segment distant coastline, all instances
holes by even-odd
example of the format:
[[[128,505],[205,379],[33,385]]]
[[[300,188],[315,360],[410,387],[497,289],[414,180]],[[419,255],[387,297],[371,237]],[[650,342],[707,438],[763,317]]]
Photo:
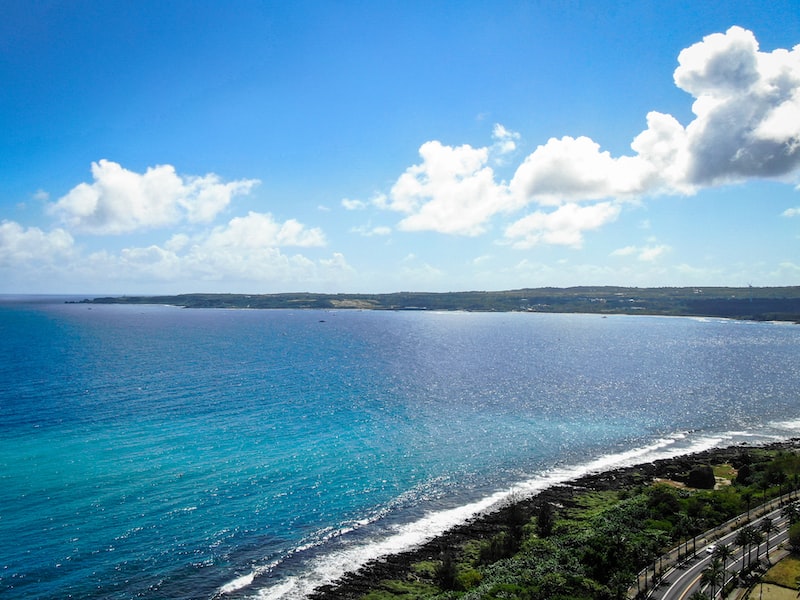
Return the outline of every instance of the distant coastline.
[[[189,308],[265,309],[324,309],[513,312],[584,313],[607,315],[624,314],[707,317],[762,321],[786,321],[800,323],[800,286],[780,287],[682,287],[640,288],[607,286],[583,287],[564,288],[531,288],[503,291],[476,291],[435,293],[421,292],[401,292],[381,294],[325,294],[307,293],[250,294],[198,293],[173,295],[100,297],[78,301],[93,304],[163,304]]]

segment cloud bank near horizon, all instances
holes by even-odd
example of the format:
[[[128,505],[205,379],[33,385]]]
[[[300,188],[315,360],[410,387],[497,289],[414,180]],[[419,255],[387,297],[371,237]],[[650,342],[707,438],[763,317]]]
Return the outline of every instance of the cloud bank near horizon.
[[[797,185],[800,166],[800,46],[762,53],[753,32],[733,26],[727,32],[713,34],[679,53],[674,84],[693,98],[693,120],[684,126],[674,116],[654,111],[646,114],[646,128],[631,141],[631,155],[613,156],[588,136],[549,138],[514,166],[521,134],[495,123],[490,144],[482,147],[448,145],[433,139],[419,146],[420,162],[405,169],[388,189],[371,200],[343,199],[340,206],[347,211],[371,210],[400,216],[393,229],[384,225],[353,227],[348,231],[366,237],[389,238],[394,230],[474,237],[486,235],[499,225],[502,231],[499,243],[521,250],[547,245],[581,248],[586,232],[597,231],[617,219],[627,203],[665,195],[692,195],[705,188],[739,183],[759,177]],[[308,249],[326,247],[329,241],[321,228],[307,226],[292,218],[281,222],[270,213],[250,211],[245,216],[231,216],[236,198],[250,196],[260,181],[250,178],[226,182],[215,174],[180,176],[172,165],[156,165],[139,174],[103,158],[91,165],[92,182],[79,183],[53,203],[42,190],[36,192],[56,225],[49,231],[6,220],[0,223],[0,269],[30,267],[29,272],[44,277],[55,271],[71,277],[134,281],[221,281],[278,282],[282,285],[348,281],[356,273],[340,251],[327,257],[309,258]],[[171,228],[161,242],[114,250],[86,251],[84,240],[145,233],[159,235]],[[669,249],[664,245],[650,248],[622,247],[615,254],[652,261]],[[508,181],[499,180],[495,168],[514,170]],[[799,208],[787,208],[784,217],[800,216]]]

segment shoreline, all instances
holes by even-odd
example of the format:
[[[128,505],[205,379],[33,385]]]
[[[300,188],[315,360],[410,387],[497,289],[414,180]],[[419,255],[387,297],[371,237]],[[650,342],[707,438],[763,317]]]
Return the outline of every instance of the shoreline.
[[[656,478],[668,479],[675,474],[688,471],[697,466],[728,462],[747,450],[779,450],[800,449],[800,438],[791,438],[783,441],[760,444],[743,444],[709,449],[668,458],[659,459],[630,466],[617,467],[600,472],[588,474],[544,489],[534,494],[509,503],[487,513],[476,516],[464,523],[456,526],[414,548],[370,560],[356,571],[346,573],[335,582],[321,586],[308,595],[311,600],[354,600],[379,587],[382,581],[403,579],[410,574],[414,563],[437,560],[444,549],[455,547],[474,540],[485,540],[502,531],[508,521],[510,511],[520,511],[527,519],[534,515],[539,505],[545,502],[569,505],[577,494],[587,491],[613,491],[650,483]]]
[[[197,293],[171,295],[87,297],[76,304],[164,304],[190,308],[293,309],[416,311],[575,313],[609,315],[619,314],[724,318],[740,320],[800,322],[800,286],[764,288],[699,287],[639,288],[608,286],[582,286],[565,288],[530,288],[496,291],[428,292],[401,292],[374,294],[282,293],[269,294]]]

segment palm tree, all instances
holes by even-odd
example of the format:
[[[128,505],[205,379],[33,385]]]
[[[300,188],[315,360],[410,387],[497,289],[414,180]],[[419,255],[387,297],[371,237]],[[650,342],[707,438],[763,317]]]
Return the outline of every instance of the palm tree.
[[[751,547],[754,543],[756,547],[756,561],[759,562],[759,556],[760,544],[764,541],[764,537],[760,531],[754,527],[751,526],[747,528],[749,530],[748,534],[750,537],[750,541]],[[750,562],[750,557],[748,557],[748,565]]]
[[[747,512],[747,521],[751,520],[750,519],[750,508],[753,492],[749,490],[746,490],[741,493],[742,498],[746,504]]]
[[[726,583],[725,578],[727,574],[727,562],[733,557],[734,553],[732,549],[729,545],[721,544],[715,548],[714,552],[714,556],[718,558],[722,561],[722,569],[723,571],[722,584],[723,589]]]
[[[766,537],[766,552],[767,562],[770,563],[769,552],[769,542],[771,533],[775,531],[776,528],[772,520],[768,517],[765,517],[761,520],[759,529]]]
[[[762,490],[763,494],[763,502],[766,502],[767,497],[767,493],[770,488],[770,482],[765,475],[759,482],[759,486]]]
[[[679,538],[679,543],[678,547],[679,551],[679,560],[681,553],[681,545],[684,545],[684,555],[688,555],[688,537],[691,530],[692,520],[685,512],[680,514],[677,522],[675,528]]]
[[[744,569],[744,558],[747,552],[746,548],[750,545],[750,537],[746,529],[748,528],[742,528],[738,530],[733,543],[742,548],[742,556],[743,558],[742,563]]]
[[[722,564],[719,559],[715,557],[706,569],[704,569],[702,573],[701,582],[709,585],[711,589],[710,597],[713,599],[715,597],[717,588],[723,578],[724,574]]]
[[[800,517],[800,511],[798,510],[797,503],[791,503],[783,507],[781,511],[781,515],[789,520],[790,524],[797,522]]]
[[[781,471],[774,476],[778,484],[779,490],[779,498],[783,497],[783,486],[788,480],[786,473]]]
[[[692,536],[692,544],[693,548],[692,553],[696,556],[697,552],[696,545],[697,535],[700,530],[702,524],[700,519],[693,517],[689,517],[689,525],[691,530]]]

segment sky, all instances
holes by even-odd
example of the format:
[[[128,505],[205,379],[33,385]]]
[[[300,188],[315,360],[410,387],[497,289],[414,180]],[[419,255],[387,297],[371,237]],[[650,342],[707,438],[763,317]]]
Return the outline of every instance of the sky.
[[[580,285],[665,286],[800,286],[800,0],[741,1],[433,1],[87,1],[1,0],[0,5],[0,293],[109,294],[456,291]]]

